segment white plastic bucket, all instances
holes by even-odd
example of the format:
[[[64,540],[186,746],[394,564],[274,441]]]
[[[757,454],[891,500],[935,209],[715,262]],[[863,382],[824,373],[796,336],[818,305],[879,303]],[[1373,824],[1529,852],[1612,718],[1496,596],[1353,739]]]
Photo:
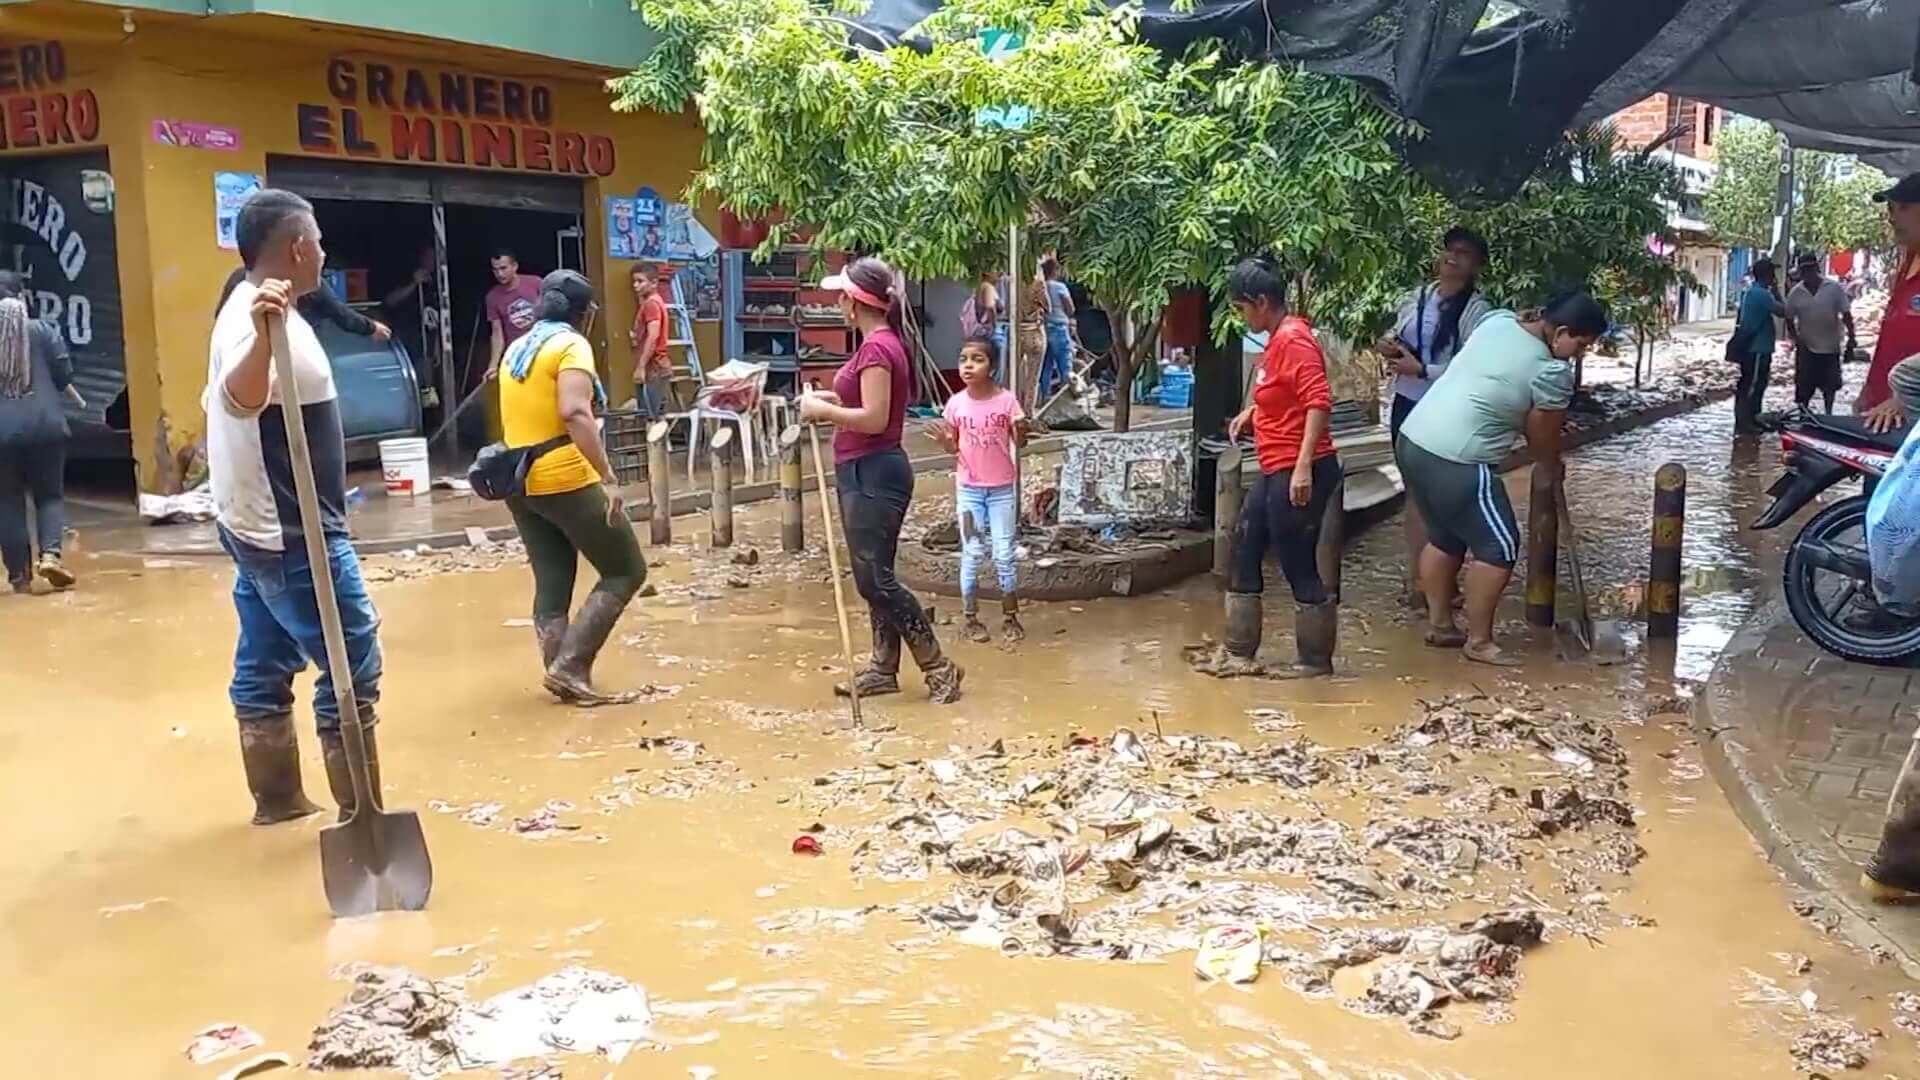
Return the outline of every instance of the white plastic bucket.
[[[430,469],[427,440],[423,438],[403,438],[380,441],[378,445],[386,491],[389,496],[403,495],[416,497],[427,494],[430,488]]]

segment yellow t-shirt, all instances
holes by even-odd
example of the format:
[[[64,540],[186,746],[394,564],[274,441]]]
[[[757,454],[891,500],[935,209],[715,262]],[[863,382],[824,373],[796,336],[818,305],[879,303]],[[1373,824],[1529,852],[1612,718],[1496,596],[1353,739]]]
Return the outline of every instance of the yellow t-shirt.
[[[511,448],[534,445],[568,433],[558,406],[558,376],[562,370],[578,370],[597,375],[590,342],[575,332],[562,332],[549,339],[537,352],[526,380],[517,380],[503,367],[498,377],[504,443]],[[530,468],[525,485],[528,495],[562,494],[598,484],[599,477],[576,446],[568,444],[541,456]]]

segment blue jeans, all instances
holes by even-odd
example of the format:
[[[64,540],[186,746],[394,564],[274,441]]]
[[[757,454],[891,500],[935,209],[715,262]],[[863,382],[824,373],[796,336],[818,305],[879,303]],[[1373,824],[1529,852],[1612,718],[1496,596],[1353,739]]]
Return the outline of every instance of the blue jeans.
[[[996,359],[994,373],[994,380],[1006,386],[1006,373],[1005,369],[1008,344],[1008,326],[1004,323],[997,323],[994,328],[992,336],[996,349],[995,355]]]
[[[994,487],[974,487],[956,484],[956,507],[962,539],[960,579],[963,598],[970,600],[974,597],[980,565],[987,553],[988,536],[981,532],[983,526],[991,538],[992,556],[1002,597],[1014,595],[1017,585],[1014,547],[1018,513],[1015,484]]]
[[[635,383],[635,406],[641,415],[656,419],[664,418],[669,408],[669,399],[670,375],[658,375]]]
[[[293,679],[311,661],[320,671],[313,704],[320,733],[338,732],[340,720],[309,561],[303,543],[283,553],[259,549],[220,529],[220,540],[237,567],[233,596],[240,628],[229,698],[242,724],[290,712],[294,706]],[[382,661],[378,640],[379,618],[364,585],[355,553],[347,537],[328,538],[330,568],[341,616],[357,705],[365,712],[378,700]]]
[[[1046,350],[1039,381],[1038,400],[1043,401],[1052,396],[1053,392],[1066,383],[1071,373],[1072,339],[1067,325],[1049,322],[1046,327]]]

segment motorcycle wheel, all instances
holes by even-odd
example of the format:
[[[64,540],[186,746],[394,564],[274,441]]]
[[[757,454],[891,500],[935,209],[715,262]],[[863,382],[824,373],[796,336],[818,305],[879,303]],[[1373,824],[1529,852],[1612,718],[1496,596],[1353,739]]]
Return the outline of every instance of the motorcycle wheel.
[[[1880,665],[1899,665],[1920,657],[1920,620],[1888,619],[1884,630],[1847,624],[1845,617],[1871,610],[1856,597],[1871,586],[1812,565],[1800,555],[1806,541],[1864,548],[1867,496],[1855,496],[1827,506],[1806,523],[1788,552],[1783,570],[1784,595],[1796,624],[1821,647],[1848,660]]]

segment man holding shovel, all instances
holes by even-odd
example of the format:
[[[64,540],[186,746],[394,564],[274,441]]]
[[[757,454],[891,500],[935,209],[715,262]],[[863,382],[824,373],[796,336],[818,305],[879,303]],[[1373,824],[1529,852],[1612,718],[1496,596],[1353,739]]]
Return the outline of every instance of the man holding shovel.
[[[238,723],[246,778],[256,804],[253,823],[262,826],[318,812],[303,790],[293,715],[292,678],[311,661],[321,670],[313,704],[330,787],[344,822],[355,808],[354,793],[297,497],[286,422],[273,362],[269,320],[283,318],[310,449],[330,572],[338,601],[373,791],[380,790],[373,726],[381,669],[377,615],[365,588],[346,527],[345,445],[337,396],[327,355],[293,301],[318,288],[325,255],[311,204],[292,192],[263,188],[240,211],[235,230],[246,274],[223,304],[213,330],[204,405],[208,420],[208,462],[222,545],[236,563],[234,598],[240,628],[230,695]]]

